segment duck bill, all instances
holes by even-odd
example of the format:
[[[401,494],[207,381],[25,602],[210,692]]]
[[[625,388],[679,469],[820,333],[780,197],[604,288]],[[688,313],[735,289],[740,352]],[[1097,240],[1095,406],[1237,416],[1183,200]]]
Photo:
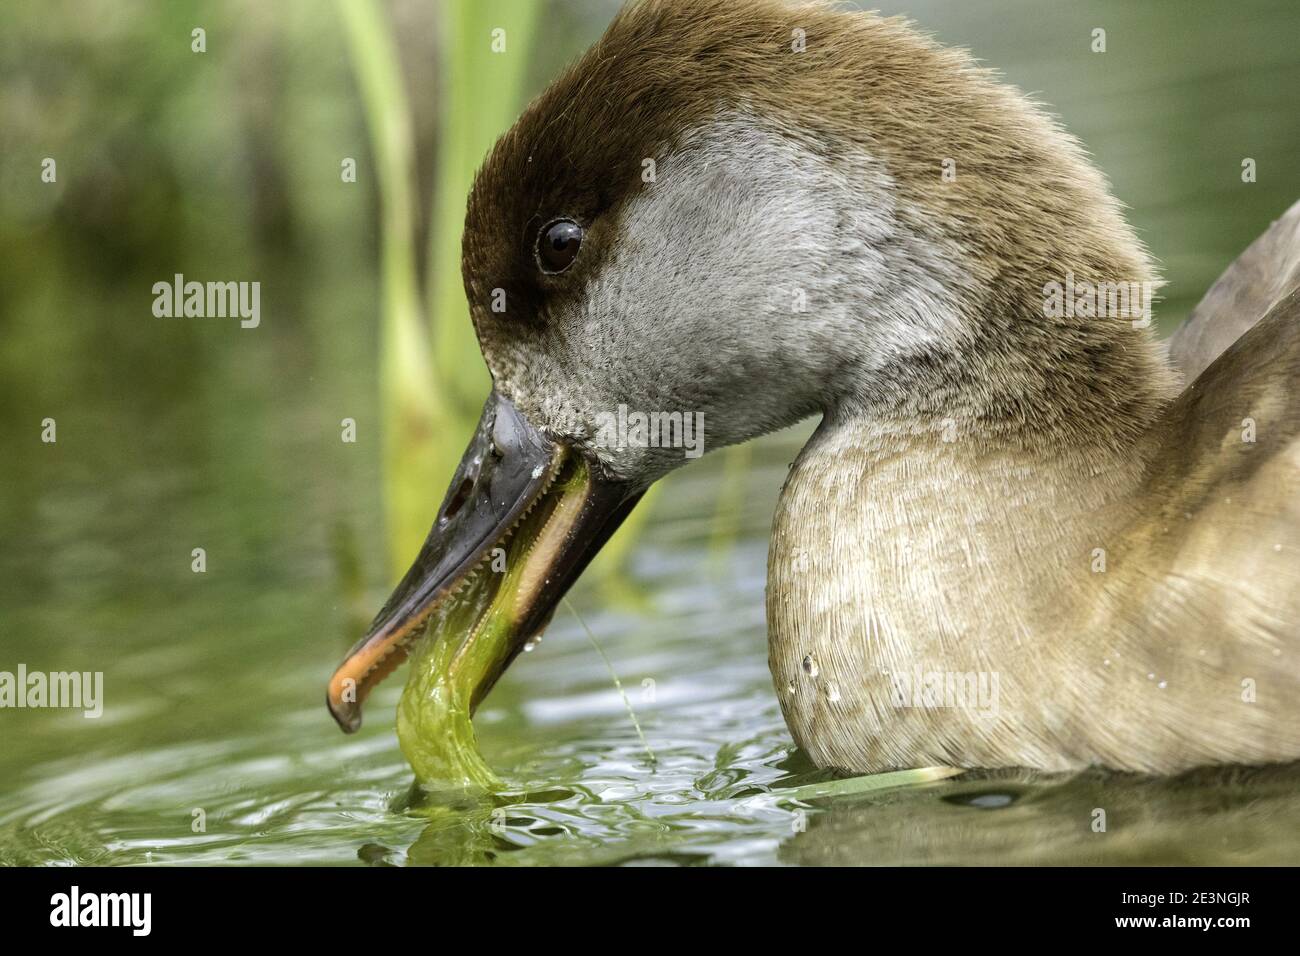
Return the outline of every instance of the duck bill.
[[[475,707],[526,643],[544,628],[561,598],[639,500],[640,493],[623,484],[603,479],[580,452],[537,431],[510,402],[493,391],[486,403],[477,430],[458,468],[432,528],[417,557],[369,628],[335,671],[327,689],[327,706],[342,729],[350,734],[361,726],[362,704],[372,689],[404,660],[437,614],[441,623],[434,639],[460,641],[449,666],[472,666],[477,672],[456,675],[470,685],[471,707]],[[487,618],[495,621],[491,648],[470,648],[486,630],[478,625]]]

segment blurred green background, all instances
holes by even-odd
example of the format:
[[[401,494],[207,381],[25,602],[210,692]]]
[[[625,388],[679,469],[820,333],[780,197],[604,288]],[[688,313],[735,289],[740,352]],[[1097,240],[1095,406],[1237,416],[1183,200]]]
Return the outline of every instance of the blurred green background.
[[[617,5],[611,0],[317,0],[194,2],[6,0],[0,11],[0,670],[104,670],[107,710],[98,722],[55,711],[0,711],[0,862],[289,861],[541,862],[640,859],[723,862],[793,858],[788,821],[735,810],[736,800],[810,772],[785,735],[764,668],[761,571],[774,495],[804,428],[672,475],[611,558],[574,591],[629,685],[658,690],[635,698],[663,762],[647,769],[602,666],[576,626],[558,620],[542,651],[512,668],[480,718],[485,748],[518,786],[512,818],[535,821],[504,837],[471,814],[428,822],[394,808],[409,779],[391,731],[397,680],[376,695],[360,738],[341,738],[321,704],[325,680],[425,533],[488,387],[463,304],[457,260],[465,191],[483,152],[528,98],[600,33]],[[1184,317],[1221,269],[1300,195],[1300,6],[1292,1],[922,2],[879,5],[970,51],[1047,104],[1089,148],[1170,280],[1157,316],[1166,331]],[[243,331],[236,320],[154,318],[152,285],[178,272],[190,279],[261,281],[261,327]],[[913,809],[889,860],[933,858],[923,812]],[[1270,841],[1238,820],[1230,835],[1246,860],[1268,855]],[[1140,861],[1168,846],[1145,829],[1125,851]],[[979,847],[948,834],[948,858],[978,860]],[[208,808],[209,832],[192,832],[190,809]],[[1090,52],[1092,28],[1107,29],[1107,53]],[[207,550],[207,572],[191,572],[191,549]],[[57,420],[57,444],[41,443],[44,418]],[[357,443],[340,441],[342,419],[356,420]],[[1244,157],[1257,161],[1258,182],[1241,182]],[[41,182],[44,158],[57,160],[57,182]],[[496,26],[506,28],[506,52],[490,50]],[[356,183],[342,181],[343,160],[356,160]],[[193,52],[193,29],[205,30],[206,53]]]

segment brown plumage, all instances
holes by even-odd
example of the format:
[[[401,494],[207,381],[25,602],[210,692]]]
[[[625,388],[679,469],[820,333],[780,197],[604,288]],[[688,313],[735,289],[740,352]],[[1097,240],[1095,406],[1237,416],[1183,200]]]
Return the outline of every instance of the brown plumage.
[[[545,430],[588,452],[611,476],[645,486],[682,461],[664,452],[608,447],[595,436],[595,416],[613,407],[702,410],[715,448],[821,413],[824,422],[793,467],[777,510],[769,561],[768,614],[774,681],[793,736],[819,763],[862,771],[920,765],[1073,767],[1091,764],[1164,772],[1199,764],[1300,758],[1300,701],[1295,654],[1300,618],[1300,324],[1294,244],[1251,261],[1270,286],[1267,314],[1231,318],[1246,333],[1185,390],[1145,317],[1049,312],[1046,289],[1071,280],[1155,286],[1152,263],[1079,145],[1031,102],[960,52],[941,48],[904,22],[812,3],[639,0],[620,13],[601,41],[536,100],[490,154],[470,197],[463,265],[476,328],[497,388]],[[585,227],[581,256],[562,275],[543,275],[533,254],[539,228],[562,216]],[[996,684],[996,701],[915,700],[899,689],[929,675]],[[1187,342],[1189,368],[1221,346]],[[808,308],[777,306],[792,289]]]

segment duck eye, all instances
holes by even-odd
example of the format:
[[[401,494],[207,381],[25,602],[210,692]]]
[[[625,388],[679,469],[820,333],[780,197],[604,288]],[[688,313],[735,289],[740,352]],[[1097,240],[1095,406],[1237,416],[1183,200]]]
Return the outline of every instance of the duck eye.
[[[537,255],[538,261],[543,271],[549,274],[556,274],[564,271],[571,266],[578,254],[582,242],[584,231],[582,227],[572,220],[563,219],[553,222],[544,228],[538,238]]]

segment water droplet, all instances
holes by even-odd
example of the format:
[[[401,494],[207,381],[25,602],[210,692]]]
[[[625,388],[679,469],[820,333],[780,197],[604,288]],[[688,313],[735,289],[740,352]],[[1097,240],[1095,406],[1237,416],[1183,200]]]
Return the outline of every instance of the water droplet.
[[[802,665],[805,672],[810,676],[815,678],[818,674],[818,668],[816,660],[812,654],[808,654],[803,658]]]
[[[1156,685],[1160,689],[1165,689],[1167,686],[1167,681],[1163,680]]]
[[[825,695],[828,702],[835,703],[839,701],[841,697],[837,684],[833,682],[829,682],[826,688]]]
[[[1147,678],[1149,680],[1153,680],[1156,678],[1155,677],[1154,673],[1148,673]]]
[[[541,642],[541,636],[539,635],[528,639],[524,644],[523,651],[526,653],[532,652]]]
[[[960,794],[943,798],[947,802],[982,809],[996,809],[1008,806],[1015,802],[1017,795],[1013,793],[997,792],[988,792],[975,794]]]
[[[1107,658],[1103,660],[1104,667],[1105,666],[1109,667],[1111,664],[1111,659]]]

